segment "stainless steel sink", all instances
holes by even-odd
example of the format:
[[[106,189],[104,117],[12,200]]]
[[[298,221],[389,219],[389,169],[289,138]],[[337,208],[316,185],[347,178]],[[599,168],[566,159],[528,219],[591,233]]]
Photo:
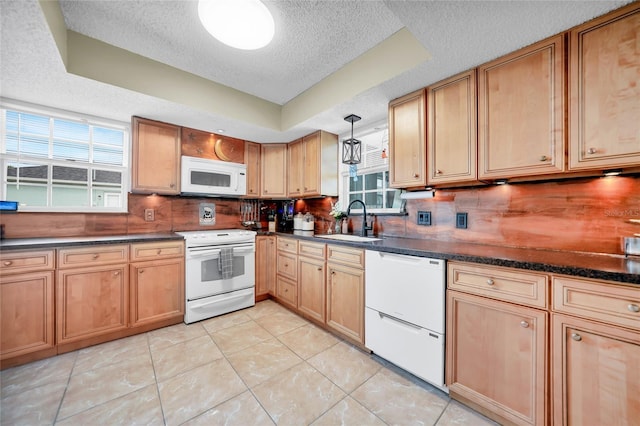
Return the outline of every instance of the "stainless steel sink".
[[[332,240],[346,241],[357,242],[368,242],[379,241],[383,238],[371,237],[365,237],[356,235],[346,234],[317,234],[313,237],[329,239]]]

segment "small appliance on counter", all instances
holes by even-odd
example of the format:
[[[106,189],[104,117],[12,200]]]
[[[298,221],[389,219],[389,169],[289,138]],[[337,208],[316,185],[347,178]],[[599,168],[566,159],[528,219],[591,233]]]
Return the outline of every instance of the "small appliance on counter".
[[[304,215],[300,212],[298,212],[293,218],[293,227],[294,231],[298,230],[302,230],[304,218]]]
[[[314,229],[314,221],[315,221],[314,217],[311,213],[307,212],[303,217],[302,228],[303,231],[313,231]]]
[[[282,204],[281,212],[279,210],[278,223],[278,230],[281,231],[286,232],[290,231],[294,229],[294,217],[293,213],[294,209],[294,201],[287,201]]]

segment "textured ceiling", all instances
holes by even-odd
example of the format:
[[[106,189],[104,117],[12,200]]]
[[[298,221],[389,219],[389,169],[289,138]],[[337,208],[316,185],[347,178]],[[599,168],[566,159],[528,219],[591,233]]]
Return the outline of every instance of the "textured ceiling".
[[[552,35],[623,5],[626,1],[315,1],[308,0],[265,1],[275,18],[276,36],[270,45],[258,51],[239,51],[225,46],[208,36],[197,19],[197,2],[136,0],[118,1],[59,1],[65,24],[71,30],[283,106],[406,26],[432,56],[430,60],[322,111],[288,129],[266,129],[251,122],[205,111],[187,103],[172,102],[67,73],[37,0],[1,0],[0,5],[0,95],[4,97],[124,121],[137,115],[210,131],[223,128],[232,136],[262,142],[289,141],[320,128],[337,133],[346,133],[351,126],[341,119],[352,112],[361,116],[360,128],[385,120],[389,100]]]

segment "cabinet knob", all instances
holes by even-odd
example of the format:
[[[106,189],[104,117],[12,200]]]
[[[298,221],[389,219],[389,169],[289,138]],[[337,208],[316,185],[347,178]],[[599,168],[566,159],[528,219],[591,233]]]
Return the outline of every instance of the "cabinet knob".
[[[322,267],[318,267],[317,269],[318,271],[322,271]]]
[[[157,250],[157,255],[160,255],[162,250],[160,249]]]
[[[582,339],[582,338],[579,334],[575,333],[573,333],[572,332],[571,337],[574,341],[581,341]]]
[[[93,254],[92,259],[98,259],[99,255],[97,254]]]
[[[587,152],[589,154],[593,154],[597,153],[597,149],[595,148],[589,148]]]
[[[309,189],[306,187],[304,187],[304,190],[306,191]]]
[[[495,284],[493,283],[495,283],[493,279],[487,279],[487,282],[486,280],[487,285],[491,286]]]
[[[442,171],[439,169],[437,169],[436,172],[436,174],[440,175],[441,173],[442,175]]]
[[[300,188],[296,188],[296,191],[300,191]]]
[[[545,155],[543,155],[540,157],[540,161],[543,162],[550,160],[550,158]]]
[[[169,186],[170,188],[174,188],[175,186],[174,182],[173,184],[172,182]]]
[[[629,304],[627,307],[630,312],[636,313],[640,312],[640,307],[638,305],[634,304]]]
[[[263,192],[268,193],[268,190],[266,189],[263,190],[265,191]]]
[[[140,274],[144,273],[144,269],[140,269],[139,271],[139,275]]]
[[[7,261],[3,262],[4,266],[10,266],[12,263],[12,261]]]
[[[331,271],[331,275],[335,275],[337,273],[335,271]]]
[[[529,327],[529,323],[528,322],[523,320],[523,321],[520,322],[520,324],[523,328],[527,328]]]
[[[412,176],[415,178],[419,178],[419,174],[417,173],[416,173]]]
[[[249,189],[249,192],[252,193],[253,193],[253,189]]]
[[[283,266],[287,267],[290,265],[286,264]]]
[[[114,274],[112,275],[116,276],[120,275],[120,272],[118,271],[114,271]]]

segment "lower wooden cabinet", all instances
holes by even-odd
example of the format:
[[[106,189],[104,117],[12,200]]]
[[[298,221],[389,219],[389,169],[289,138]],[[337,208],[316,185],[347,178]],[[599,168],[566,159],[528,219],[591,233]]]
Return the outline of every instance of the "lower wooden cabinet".
[[[45,356],[55,355],[54,324],[54,288],[53,271],[39,271],[41,272],[23,273],[0,277],[0,355],[3,367],[12,365],[10,361],[16,357],[44,351],[48,351]]]
[[[547,334],[548,312],[449,290],[447,294],[447,384],[450,391],[482,407],[515,424],[530,425],[543,425],[547,423],[546,383],[547,371]]]
[[[185,303],[184,286],[184,262],[183,258],[141,262],[130,264],[130,321],[132,328],[154,322],[173,318],[180,319],[184,318]]]
[[[256,262],[255,291],[256,301],[262,300],[271,295],[275,295],[276,281],[276,237],[272,235],[268,236],[257,236],[256,241]]]
[[[276,296],[279,300],[293,309],[297,309],[297,283],[291,280],[280,275],[278,275],[276,281]]]
[[[336,263],[327,262],[327,281],[326,322],[327,326],[352,339],[360,344],[364,344],[364,270]]]
[[[325,260],[305,257],[300,256],[298,260],[298,269],[299,273],[298,288],[298,310],[324,324],[325,321],[325,302],[326,298],[325,281]]]
[[[127,264],[111,265],[58,270],[56,282],[56,306],[57,344],[63,344],[91,338],[128,328],[129,318],[129,269]]]
[[[552,314],[553,330],[553,425],[603,425],[607,424],[628,425],[637,424],[640,418],[640,332],[559,314]]]

